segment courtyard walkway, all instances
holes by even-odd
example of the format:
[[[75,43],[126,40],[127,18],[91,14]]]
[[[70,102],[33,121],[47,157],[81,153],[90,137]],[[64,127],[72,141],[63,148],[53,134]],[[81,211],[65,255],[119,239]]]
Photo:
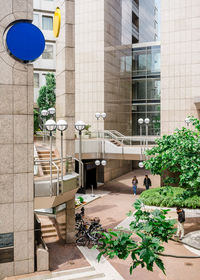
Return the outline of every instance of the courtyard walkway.
[[[135,198],[132,193],[131,182],[132,176],[136,174],[139,179],[138,193],[141,193],[144,189],[142,183],[144,171],[140,170],[135,172],[131,172],[112,181],[106,184],[102,188],[102,190],[111,192],[110,193],[85,206],[86,214],[90,217],[98,216],[101,220],[102,226],[108,229],[116,227],[119,224],[126,218],[126,214],[132,207],[133,202],[140,196],[138,194]],[[134,271],[131,277],[129,273],[129,267],[131,260],[130,258],[125,261],[115,258],[109,261],[125,280],[140,280],[144,279],[149,280],[195,280],[200,279],[200,259],[178,259],[165,257],[163,259],[166,269],[166,276],[155,266],[154,272],[149,272],[144,269],[138,268]],[[184,247],[182,244],[171,241],[166,246],[166,254],[182,255],[187,256],[196,256]],[[200,230],[200,218],[186,218],[185,229],[186,233],[196,230]],[[153,182],[159,182],[157,177],[153,178],[150,176]],[[153,183],[153,186],[157,186]]]

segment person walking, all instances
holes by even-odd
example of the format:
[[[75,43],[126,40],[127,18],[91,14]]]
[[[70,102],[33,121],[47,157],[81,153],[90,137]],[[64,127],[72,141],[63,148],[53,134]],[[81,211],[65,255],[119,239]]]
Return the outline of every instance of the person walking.
[[[132,180],[133,192],[135,196],[137,192],[137,190],[138,181],[135,175]]]
[[[151,183],[151,182],[150,178],[147,176],[149,175],[145,175],[144,182],[143,184],[146,188],[147,191],[152,184]]]
[[[178,216],[178,225],[177,232],[175,236],[175,237],[179,237],[180,232],[181,234],[179,239],[180,239],[181,241],[184,236],[184,229],[185,215],[185,211],[179,207],[176,208],[176,209]]]

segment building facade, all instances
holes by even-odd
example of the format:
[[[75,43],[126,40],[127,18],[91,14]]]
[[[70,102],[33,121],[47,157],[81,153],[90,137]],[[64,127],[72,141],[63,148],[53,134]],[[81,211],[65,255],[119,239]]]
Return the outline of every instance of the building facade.
[[[44,35],[46,43],[44,52],[38,60],[33,63],[34,71],[34,107],[37,107],[37,99],[39,95],[39,90],[42,86],[46,84],[46,80],[45,77],[47,73],[56,73],[56,41],[53,35],[53,17],[56,7],[57,7],[56,0],[33,0],[33,22],[37,27],[41,29]]]
[[[200,60],[199,56],[200,50],[200,35],[200,2],[195,0],[185,1],[163,0],[161,4],[161,93],[161,134],[172,133],[175,128],[179,128],[185,125],[185,118],[192,115],[196,117],[200,117],[199,108],[199,99],[200,81],[199,77],[200,69]]]
[[[1,216],[0,221],[0,279],[9,276],[34,272],[34,223],[33,200],[33,69],[32,65],[20,62],[10,56],[7,50],[5,40],[5,32],[9,26],[13,24],[16,20],[23,20],[32,21],[33,10],[32,0],[13,1],[9,0],[0,1],[0,37],[1,41],[0,48],[0,125],[1,129],[0,140],[0,152],[1,156],[0,171],[0,212]]]

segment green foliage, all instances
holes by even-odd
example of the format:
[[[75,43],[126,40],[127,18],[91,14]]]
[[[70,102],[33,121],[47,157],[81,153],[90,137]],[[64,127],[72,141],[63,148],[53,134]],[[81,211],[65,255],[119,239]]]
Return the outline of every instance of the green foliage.
[[[191,208],[195,209],[196,208],[200,208],[200,197],[199,192],[195,191],[193,192],[182,189],[184,188],[177,187],[173,187],[167,186],[169,187],[164,187],[151,189],[143,192],[140,197],[142,202],[146,205],[158,206],[165,207],[178,207],[176,206],[187,208]]]
[[[174,226],[175,222],[174,220],[167,220],[166,217],[168,210],[156,210],[152,212],[149,212],[142,210],[142,203],[139,199],[134,204],[136,211],[133,215],[134,219],[129,225],[130,229],[130,234],[122,231],[112,231],[101,233],[102,237],[100,240],[101,244],[99,248],[101,252],[98,256],[98,260],[100,260],[101,256],[105,254],[110,258],[117,257],[125,260],[130,254],[132,261],[130,268],[130,275],[133,271],[139,265],[143,268],[145,267],[148,271],[153,271],[154,263],[165,273],[164,265],[162,261],[159,257],[159,253],[164,252],[163,242],[167,242],[172,236],[175,232]],[[129,216],[132,214],[129,212]]]
[[[91,136],[89,135],[91,135],[91,131],[89,130],[91,126],[92,125],[87,124],[89,125],[85,125],[85,129],[83,130],[85,130],[84,134],[87,135]]]
[[[46,85],[41,87],[39,92],[39,96],[37,100],[37,103],[40,110],[41,112],[43,109],[47,110],[50,108],[55,106],[56,98],[55,89],[56,87],[56,83],[54,74],[50,73],[49,72],[46,76]]]
[[[34,135],[36,132],[37,131],[39,130],[39,121],[38,120],[39,116],[39,112],[38,111],[34,109]]]
[[[84,198],[80,196],[77,198],[81,201],[79,202],[82,203],[84,202]]]
[[[172,173],[178,174],[178,182],[180,186],[187,188],[194,189],[200,187],[200,168],[199,170],[200,162],[200,120],[190,117],[191,122],[194,127],[193,129],[189,129],[184,127],[181,129],[176,129],[174,133],[170,135],[165,135],[160,139],[156,139],[156,146],[146,152],[147,155],[151,156],[150,159],[145,162],[145,168],[150,170],[154,174],[163,175],[164,171],[168,171]],[[169,178],[168,181],[169,184]]]

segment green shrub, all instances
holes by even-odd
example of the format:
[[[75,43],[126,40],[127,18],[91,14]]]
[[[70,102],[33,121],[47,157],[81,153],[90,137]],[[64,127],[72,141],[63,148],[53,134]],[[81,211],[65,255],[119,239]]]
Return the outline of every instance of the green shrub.
[[[200,197],[197,195],[195,195],[186,199],[180,199],[180,195],[185,191],[183,188],[177,187],[172,187],[168,186],[166,187],[162,187],[151,189],[148,190],[143,192],[140,197],[143,203],[147,205],[153,206],[170,207],[178,207],[176,206],[187,208],[200,208]]]
[[[79,202],[82,203],[84,202],[84,198],[80,196],[77,198],[81,201]]]

